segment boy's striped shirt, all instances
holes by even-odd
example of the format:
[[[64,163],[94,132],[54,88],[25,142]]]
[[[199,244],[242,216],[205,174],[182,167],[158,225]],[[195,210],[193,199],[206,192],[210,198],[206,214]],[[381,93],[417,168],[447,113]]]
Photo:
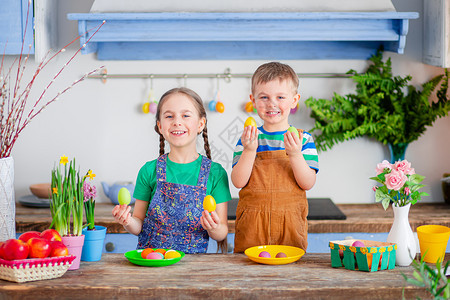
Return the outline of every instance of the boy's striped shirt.
[[[285,150],[284,141],[284,134],[287,130],[283,131],[271,132],[265,131],[261,125],[258,129],[258,144],[257,153],[265,151]],[[319,171],[318,154],[315,145],[314,140],[310,133],[303,131],[302,153],[308,165],[317,172]],[[234,150],[232,167],[236,164],[240,158],[243,150],[243,146],[240,138]]]

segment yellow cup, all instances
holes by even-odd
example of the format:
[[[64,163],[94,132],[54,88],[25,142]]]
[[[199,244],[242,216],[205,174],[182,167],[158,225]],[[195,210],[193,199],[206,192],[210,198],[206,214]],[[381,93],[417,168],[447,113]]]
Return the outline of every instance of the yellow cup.
[[[417,227],[417,231],[420,247],[421,255],[424,255],[424,261],[430,263],[435,263],[439,260],[442,262],[444,258],[447,245],[450,235],[450,228],[445,226],[439,225],[425,225]]]

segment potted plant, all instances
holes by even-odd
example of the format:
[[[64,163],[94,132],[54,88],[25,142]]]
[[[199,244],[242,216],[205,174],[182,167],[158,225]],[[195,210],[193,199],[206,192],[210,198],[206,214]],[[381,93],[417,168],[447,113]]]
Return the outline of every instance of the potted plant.
[[[450,110],[450,102],[447,95],[449,70],[445,69],[444,74],[435,77],[422,85],[422,89],[418,90],[413,86],[408,84],[412,76],[393,76],[390,57],[385,63],[382,59],[382,51],[378,51],[370,59],[371,63],[366,72],[362,73],[351,70],[347,72],[356,83],[356,92],[343,96],[335,93],[331,100],[310,98],[305,101],[306,106],[311,109],[311,117],[315,119],[315,124],[311,132],[320,131],[315,137],[316,148],[324,151],[331,148],[337,143],[363,136],[367,136],[389,146],[391,153],[391,163],[403,159],[408,144],[416,140],[426,131],[426,127],[432,125],[437,118],[446,116]],[[437,102],[429,102],[430,95],[440,83],[440,89],[437,93]]]
[[[84,204],[85,212],[87,223],[87,227],[83,228],[83,234],[85,237],[81,258],[82,261],[100,261],[103,249],[104,240],[106,236],[106,227],[97,225],[95,225],[95,199],[97,195],[96,186],[85,180],[84,185]]]
[[[408,218],[410,206],[421,200],[421,196],[429,196],[424,192],[419,192],[420,188],[425,187],[421,183],[425,177],[415,173],[415,169],[411,167],[411,163],[406,160],[396,162],[392,164],[385,160],[377,165],[376,170],[377,176],[369,178],[381,184],[381,186],[374,186],[375,196],[376,202],[381,202],[385,210],[388,208],[390,203],[393,202],[394,221],[387,238],[388,242],[397,243],[396,258],[396,264],[400,266],[409,266],[417,253],[416,243]]]
[[[80,176],[80,172],[76,170],[75,159],[69,162],[67,156],[61,156],[59,165],[52,170],[51,186],[52,194],[50,201],[50,206],[52,221],[50,227],[54,227],[60,234],[63,242],[69,249],[69,253],[77,256],[69,270],[79,269],[82,248],[84,241],[84,235],[82,234],[83,224],[84,190],[83,186],[86,178],[95,176],[90,169],[85,176]]]

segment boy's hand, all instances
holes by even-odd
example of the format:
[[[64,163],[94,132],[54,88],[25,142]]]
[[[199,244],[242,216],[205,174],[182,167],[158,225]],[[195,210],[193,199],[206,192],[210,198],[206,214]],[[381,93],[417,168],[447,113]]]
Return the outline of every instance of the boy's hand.
[[[297,155],[301,155],[303,135],[302,132],[299,132],[299,138],[295,133],[288,131],[284,134],[284,136],[285,150],[288,155],[292,156]]]
[[[208,231],[216,229],[219,225],[220,223],[220,219],[216,211],[211,212],[211,215],[207,210],[203,210],[202,215],[200,219],[201,223],[203,228]]]
[[[131,215],[130,210],[131,210],[131,206],[125,205],[117,205],[113,208],[112,213],[112,214],[114,217],[116,222],[124,226],[126,226],[130,224],[131,219]]]
[[[258,132],[256,127],[254,126],[247,126],[246,128],[245,126],[243,133],[241,137],[241,142],[244,148],[244,150],[251,151],[256,151],[256,150],[258,146]]]

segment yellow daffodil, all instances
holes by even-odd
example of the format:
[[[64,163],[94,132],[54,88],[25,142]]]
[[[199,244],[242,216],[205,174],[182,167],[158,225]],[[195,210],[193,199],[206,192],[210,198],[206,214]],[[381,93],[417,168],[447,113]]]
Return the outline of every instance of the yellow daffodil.
[[[60,160],[60,164],[64,164],[64,166],[67,162],[68,164],[68,157],[64,155],[62,156],[61,156]]]
[[[53,193],[54,194],[58,195],[58,189],[59,188],[55,187],[52,189]]]
[[[89,170],[87,175],[86,176],[87,178],[88,176],[90,180],[94,180],[92,179],[97,175],[93,173],[92,174],[92,170]]]

